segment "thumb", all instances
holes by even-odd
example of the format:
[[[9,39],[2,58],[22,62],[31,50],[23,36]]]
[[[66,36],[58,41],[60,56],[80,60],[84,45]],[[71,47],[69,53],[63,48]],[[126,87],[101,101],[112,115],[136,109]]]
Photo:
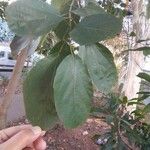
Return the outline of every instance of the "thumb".
[[[15,135],[3,144],[2,145],[2,149],[7,150],[21,150],[34,142],[40,135],[42,131],[40,127],[34,127],[31,129],[26,129],[21,131]]]

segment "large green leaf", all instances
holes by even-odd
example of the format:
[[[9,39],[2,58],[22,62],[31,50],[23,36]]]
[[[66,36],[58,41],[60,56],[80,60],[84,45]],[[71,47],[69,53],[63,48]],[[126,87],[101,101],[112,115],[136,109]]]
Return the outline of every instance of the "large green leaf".
[[[56,74],[54,81],[54,96],[56,109],[59,117],[66,127],[72,128],[76,127],[85,121],[90,111],[91,105],[90,107],[92,96],[92,85],[87,71],[81,60],[78,56],[76,56],[68,55],[63,61],[58,68]]]
[[[62,60],[67,54],[68,53],[62,53],[58,55],[57,56],[55,52],[55,56],[54,54],[49,56],[48,58],[45,58],[39,62],[37,64],[30,72],[26,79],[24,83],[24,93],[25,105],[27,116],[31,121],[34,125],[38,125],[42,127],[43,128],[48,128],[50,127],[58,121],[57,113],[56,113],[54,101],[53,96],[53,83],[56,70],[58,66]],[[61,49],[60,47],[57,48]]]
[[[106,13],[103,8],[99,7],[101,6],[96,5],[96,3],[90,2],[88,5],[83,8],[79,8],[73,11],[72,12],[80,16],[86,17],[87,16],[98,14],[105,14]]]
[[[112,85],[113,87],[117,80],[117,71],[115,65],[113,61],[113,57],[110,51],[104,46],[100,44],[95,44],[97,45],[85,46],[81,46],[79,49],[79,55],[83,61],[84,63],[87,67],[89,71],[90,76],[92,80],[98,89],[105,93],[107,93],[111,91]]]
[[[85,45],[92,44],[99,41],[105,40],[109,38],[111,38],[119,33],[121,33],[120,32],[122,28],[122,21],[119,19],[111,15],[107,14],[95,14],[97,15],[92,15],[84,18],[79,24],[77,24],[73,31],[70,34],[70,35],[74,41],[75,41],[81,45]]]
[[[6,13],[8,24],[11,30],[17,34],[21,36],[24,35],[33,35],[38,36],[48,32],[58,24],[62,19],[62,18],[58,12],[50,5],[40,0],[19,0],[9,5],[6,10]]]

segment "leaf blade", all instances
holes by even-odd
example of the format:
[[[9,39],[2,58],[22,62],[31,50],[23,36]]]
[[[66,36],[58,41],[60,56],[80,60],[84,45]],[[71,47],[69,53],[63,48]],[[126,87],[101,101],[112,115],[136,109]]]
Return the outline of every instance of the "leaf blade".
[[[97,14],[104,14],[105,13],[104,9],[97,5],[95,4],[97,3],[90,2],[88,5],[83,8],[79,8],[73,11],[72,12],[80,16],[84,17]]]
[[[81,45],[89,45],[100,41],[105,40],[109,38],[111,38],[119,33],[121,33],[120,32],[122,28],[122,21],[119,19],[111,15],[107,14],[95,14],[97,15],[93,15],[86,17],[78,24],[76,26],[70,33],[70,35],[74,41]]]
[[[98,45],[82,46],[79,49],[79,55],[84,63],[87,67],[89,71],[90,76],[92,80],[98,89],[105,93],[109,93],[111,90],[111,89],[116,82],[117,80],[117,72],[113,59],[113,57],[110,51],[104,46],[100,44],[96,44]]]
[[[146,80],[146,81],[150,82],[150,75],[146,73],[142,72],[144,73],[138,73],[140,74],[136,75],[142,79]]]
[[[66,127],[73,128],[79,125],[85,121],[87,117],[90,112],[90,103],[92,96],[92,85],[87,72],[79,57],[78,56],[74,56],[68,55],[65,59],[60,65],[57,70],[56,75],[54,81],[54,96],[56,109],[59,117]]]
[[[6,11],[6,15],[10,29],[18,35],[22,36],[26,35],[30,35],[39,36],[48,32],[53,28],[55,27],[55,25],[59,23],[62,19],[62,18],[59,13],[53,7],[46,3],[42,1],[38,0],[29,0],[23,1],[25,0],[21,0],[14,2],[7,7]]]
[[[61,62],[64,57],[69,54],[67,53],[62,52],[61,54],[56,52],[48,57],[43,59],[39,62],[37,64],[29,73],[24,83],[23,93],[24,93],[25,106],[27,114],[27,116],[31,121],[34,125],[38,125],[43,128],[48,128],[54,124],[59,121],[55,107],[53,93],[53,83],[56,70],[58,66]],[[62,50],[64,48],[56,46],[58,47],[57,48]],[[64,44],[63,46],[66,48],[69,48]]]

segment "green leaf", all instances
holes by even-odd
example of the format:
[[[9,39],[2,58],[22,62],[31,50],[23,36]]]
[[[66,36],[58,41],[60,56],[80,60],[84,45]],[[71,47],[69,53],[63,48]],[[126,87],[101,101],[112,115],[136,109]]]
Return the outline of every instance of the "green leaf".
[[[150,95],[150,92],[142,91],[141,91],[136,94],[139,94]]]
[[[65,15],[67,14],[68,16],[70,9],[70,7],[72,3],[72,0],[52,0],[51,5],[52,3],[52,7],[53,6],[58,10],[60,10],[58,11],[62,14],[66,14]],[[72,10],[74,10],[78,8],[77,0],[76,2],[75,0],[72,6]]]
[[[84,17],[97,14],[105,14],[105,12],[103,8],[99,6],[94,3],[90,2],[88,5],[83,8],[79,8],[73,11],[72,12],[80,16]]]
[[[66,19],[60,22],[56,28],[54,29],[55,33],[59,39],[64,39],[69,38],[69,33],[79,21],[79,17],[77,15],[73,14],[72,15],[72,19],[70,20],[72,20],[70,23],[69,19]]]
[[[124,96],[121,102],[121,104],[127,104],[128,102],[128,98],[125,96]]]
[[[130,34],[130,36],[135,37],[136,35],[136,34],[133,30]]]
[[[83,61],[84,63],[87,67],[89,71],[90,76],[92,80],[98,89],[105,93],[109,93],[111,91],[112,85],[113,87],[117,80],[117,72],[113,59],[113,57],[110,51],[104,46],[100,44],[95,44],[97,45],[85,46],[81,46],[79,49],[79,55]]]
[[[139,101],[135,102],[128,102],[127,106],[128,104],[128,106],[139,105],[145,105],[141,102],[137,102]]]
[[[149,82],[150,82],[150,75],[146,73],[139,73],[137,76]]]
[[[91,44],[114,37],[116,35],[121,32],[122,26],[122,21],[119,19],[111,15],[107,14],[95,14],[97,15],[92,15],[84,18],[79,24],[77,24],[73,31],[70,34],[70,35],[74,41],[75,41],[81,45],[87,45]]]
[[[110,115],[109,115],[107,116],[106,117],[106,121],[110,126],[111,124],[114,120],[114,117]]]
[[[126,7],[127,7],[126,3],[121,3],[120,6],[125,8]]]
[[[90,112],[92,95],[93,91],[92,88],[92,84],[89,77],[88,73],[85,67],[82,63],[81,59],[77,56],[68,55],[63,61],[58,68],[56,74],[54,81],[54,96],[56,109],[59,117],[66,127],[73,128],[74,128],[81,124],[85,121],[88,116]]]
[[[60,10],[61,14],[65,14],[66,17],[69,17],[70,9],[70,5],[72,8],[71,10],[74,10],[78,8],[78,4],[77,1],[74,1],[73,5],[72,4],[73,1],[71,0],[67,0],[69,1],[65,3],[61,6]],[[71,6],[71,5],[72,5],[73,6]]]
[[[71,0],[52,0],[51,2],[51,6],[52,4],[56,9],[60,11],[62,6]]]
[[[133,49],[128,50],[131,51],[143,51],[143,53],[145,56],[150,55],[150,47],[139,47],[141,48]]]
[[[49,54],[55,54],[56,55],[63,52],[64,53],[67,55],[70,54],[70,46],[66,43],[67,42],[61,41],[59,42],[51,49]]]
[[[48,128],[54,125],[58,120],[53,97],[53,83],[56,70],[62,59],[67,55],[63,53],[64,54],[56,55],[51,55],[47,58],[45,58],[39,62],[37,64],[29,73],[24,83],[24,92],[25,106],[28,119],[35,125],[38,125],[43,128]]]
[[[68,37],[69,35],[68,34],[70,31],[69,20],[67,19],[65,20],[64,20],[58,24],[58,26],[54,29],[55,33],[59,39],[64,39]]]
[[[29,35],[39,36],[48,32],[56,26],[62,19],[62,18],[59,13],[53,7],[46,3],[40,0],[19,0],[15,2],[14,2],[7,7],[6,12],[6,13],[8,24],[11,30],[20,36]]]
[[[146,105],[143,111],[145,114],[150,113],[150,104]]]

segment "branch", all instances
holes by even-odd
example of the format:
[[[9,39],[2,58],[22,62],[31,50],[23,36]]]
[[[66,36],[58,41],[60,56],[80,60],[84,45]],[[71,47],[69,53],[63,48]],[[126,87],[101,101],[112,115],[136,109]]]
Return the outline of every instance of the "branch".
[[[70,27],[71,29],[72,16],[72,10],[75,0],[72,0],[69,10],[69,21]]]
[[[2,120],[6,122],[6,117],[7,111],[12,101],[13,96],[14,96],[15,91],[18,84],[18,82],[21,76],[24,65],[24,63],[27,57],[27,50],[29,49],[25,48],[20,52],[20,54],[18,56],[16,64],[13,71],[12,76],[10,80],[5,94],[1,105],[0,108],[1,108],[0,113],[1,111],[1,115],[5,115],[5,120]]]

